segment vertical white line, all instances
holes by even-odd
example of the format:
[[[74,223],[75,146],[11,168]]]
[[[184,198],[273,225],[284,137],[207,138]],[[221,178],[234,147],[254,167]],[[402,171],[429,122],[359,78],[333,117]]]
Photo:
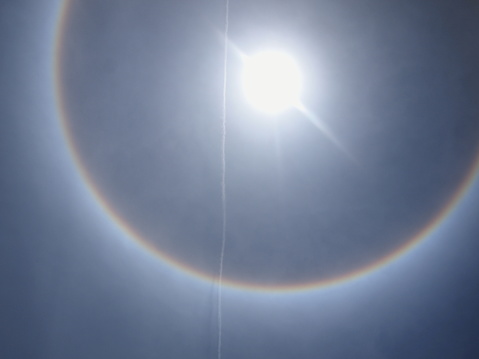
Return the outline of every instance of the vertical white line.
[[[222,120],[223,118],[222,127],[222,178],[221,182],[222,202],[222,241],[220,258],[220,262],[218,284],[218,359],[221,359],[222,339],[222,287],[223,267],[225,247],[226,237],[226,101],[227,79],[228,42],[229,14],[229,0],[226,0],[225,9],[225,22],[224,45],[224,62],[223,85],[223,107]]]

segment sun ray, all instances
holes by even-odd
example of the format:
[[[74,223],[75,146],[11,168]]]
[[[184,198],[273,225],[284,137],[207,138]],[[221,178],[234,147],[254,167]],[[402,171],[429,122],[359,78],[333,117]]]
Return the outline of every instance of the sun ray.
[[[336,137],[323,121],[320,120],[319,117],[305,107],[302,103],[298,102],[295,106],[309,121],[312,124],[324,135],[342,152],[351,160],[357,165],[360,165],[359,161],[354,157],[351,153]]]

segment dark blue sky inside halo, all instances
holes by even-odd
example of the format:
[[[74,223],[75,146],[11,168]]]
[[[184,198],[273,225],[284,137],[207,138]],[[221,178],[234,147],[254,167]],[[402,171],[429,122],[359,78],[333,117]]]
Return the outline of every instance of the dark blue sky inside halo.
[[[338,274],[349,265],[374,257],[395,241],[370,234],[415,230],[438,204],[446,200],[470,162],[477,143],[477,7],[474,3],[445,1],[427,5],[414,2],[344,1],[317,3],[303,2],[231,2],[231,38],[237,46],[251,52],[267,41],[293,50],[308,76],[304,104],[326,122],[361,165],[355,165],[297,112],[285,113],[276,127],[264,122],[256,112],[244,105],[237,83],[238,58],[231,54],[228,96],[228,172],[230,225],[226,261],[228,274],[264,281],[295,281],[321,271]],[[184,275],[153,258],[122,234],[93,200],[72,165],[58,127],[50,84],[51,38],[57,2],[22,1],[0,3],[1,56],[0,159],[0,261],[2,281],[0,351],[1,358],[99,358],[216,357],[216,287]],[[214,271],[218,251],[222,49],[221,36],[223,3],[80,2],[73,6],[78,33],[65,37],[64,94],[80,155],[102,192],[138,230],[153,233],[155,240],[198,265]],[[326,290],[295,295],[254,294],[226,289],[224,295],[224,357],[432,358],[477,357],[478,318],[476,188],[450,221],[426,243],[390,267],[361,280]],[[317,268],[312,262],[318,252],[329,253]],[[320,231],[324,242],[309,234]]]

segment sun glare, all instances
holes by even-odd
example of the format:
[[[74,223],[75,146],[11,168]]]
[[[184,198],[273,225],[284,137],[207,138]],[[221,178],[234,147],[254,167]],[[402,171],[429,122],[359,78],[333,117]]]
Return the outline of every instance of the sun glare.
[[[245,95],[248,102],[260,111],[271,114],[276,114],[298,104],[301,90],[302,81],[301,74],[298,67],[292,58],[288,55],[282,52],[276,51],[265,51],[250,57],[245,57],[242,81]]]

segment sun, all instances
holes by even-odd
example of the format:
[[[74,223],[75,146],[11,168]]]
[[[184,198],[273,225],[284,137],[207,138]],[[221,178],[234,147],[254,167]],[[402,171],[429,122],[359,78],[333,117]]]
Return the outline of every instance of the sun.
[[[242,83],[245,96],[249,103],[259,110],[269,114],[276,114],[298,104],[300,99],[302,83],[302,77],[299,69],[294,60],[288,54],[278,51],[263,51],[253,56],[245,57],[242,78]]]

